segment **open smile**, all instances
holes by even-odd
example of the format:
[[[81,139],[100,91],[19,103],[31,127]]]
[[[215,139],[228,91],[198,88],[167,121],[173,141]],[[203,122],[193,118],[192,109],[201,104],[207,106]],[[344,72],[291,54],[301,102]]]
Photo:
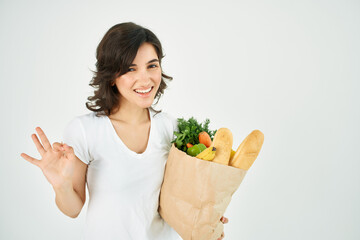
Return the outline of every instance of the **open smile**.
[[[142,97],[146,97],[149,96],[152,91],[154,87],[153,86],[148,89],[140,90],[134,90],[134,92],[138,94],[138,95]]]

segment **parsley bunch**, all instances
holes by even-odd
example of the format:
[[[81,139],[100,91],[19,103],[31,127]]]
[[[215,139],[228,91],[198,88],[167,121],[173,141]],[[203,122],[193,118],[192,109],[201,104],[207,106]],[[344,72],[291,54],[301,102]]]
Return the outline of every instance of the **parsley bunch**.
[[[183,118],[179,118],[177,119],[178,125],[178,130],[179,132],[174,131],[174,135],[177,137],[170,143],[175,143],[176,147],[180,150],[185,151],[186,153],[187,149],[186,143],[191,143],[192,145],[199,144],[199,141],[198,136],[200,132],[204,131],[208,133],[212,141],[217,130],[213,131],[209,130],[209,126],[210,120],[206,119],[204,122],[199,124],[195,118],[191,117],[190,119],[186,120]]]

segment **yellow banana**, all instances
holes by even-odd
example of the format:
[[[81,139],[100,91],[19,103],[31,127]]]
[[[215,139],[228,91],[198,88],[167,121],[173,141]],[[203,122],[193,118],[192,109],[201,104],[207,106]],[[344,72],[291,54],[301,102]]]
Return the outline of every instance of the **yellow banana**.
[[[231,151],[230,160],[230,162],[233,158],[236,152],[232,149]]]
[[[197,155],[196,157],[203,160],[212,161],[215,157],[216,152],[216,148],[211,146],[207,148]]]

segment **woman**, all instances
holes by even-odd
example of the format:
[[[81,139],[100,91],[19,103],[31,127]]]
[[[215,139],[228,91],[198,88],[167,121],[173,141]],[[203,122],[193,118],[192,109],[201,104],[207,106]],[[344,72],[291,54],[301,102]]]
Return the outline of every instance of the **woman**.
[[[64,143],[54,143],[52,147],[44,133],[39,127],[35,128],[42,142],[33,133],[32,138],[42,158],[38,160],[22,153],[22,157],[40,168],[54,189],[58,208],[69,217],[76,218],[80,212],[85,202],[85,188],[86,182],[89,193],[89,202],[86,219],[85,239],[157,239],[179,239],[178,235],[160,216],[157,210],[160,190],[166,161],[173,137],[173,131],[177,129],[176,119],[165,113],[153,110],[152,105],[155,99],[159,100],[167,86],[163,78],[173,80],[162,72],[161,63],[163,56],[161,43],[152,31],[130,22],[115,25],[109,29],[97,47],[97,56],[96,71],[90,85],[95,87],[94,96],[88,98],[87,108],[93,112],[75,118],[68,124],[64,132]],[[227,218],[221,218],[222,223],[227,223]]]

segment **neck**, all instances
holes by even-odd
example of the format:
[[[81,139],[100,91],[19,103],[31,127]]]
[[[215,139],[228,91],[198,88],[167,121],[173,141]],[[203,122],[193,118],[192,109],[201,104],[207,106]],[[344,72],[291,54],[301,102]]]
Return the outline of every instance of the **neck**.
[[[109,118],[118,121],[133,125],[137,125],[145,123],[149,121],[150,119],[147,108],[141,108],[137,106],[132,106],[125,104],[120,104],[120,108],[116,111],[116,109],[111,111]]]

